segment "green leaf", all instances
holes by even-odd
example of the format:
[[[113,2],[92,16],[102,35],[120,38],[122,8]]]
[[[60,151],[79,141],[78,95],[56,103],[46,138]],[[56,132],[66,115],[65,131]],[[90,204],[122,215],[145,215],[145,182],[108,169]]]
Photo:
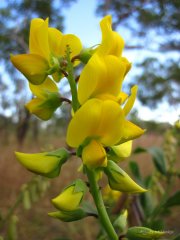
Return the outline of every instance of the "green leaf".
[[[135,154],[147,152],[147,149],[146,148],[138,147],[132,152]]]
[[[163,152],[160,148],[154,147],[152,147],[146,150],[152,155],[154,164],[156,168],[161,174],[166,175],[167,171],[166,166],[166,162],[165,157]]]
[[[153,162],[156,168],[161,174],[166,175],[167,171],[166,166],[166,160],[163,152],[160,148],[156,147],[147,148],[137,147],[134,151],[133,153],[137,154],[146,152],[151,154],[153,159]]]
[[[180,205],[180,191],[179,191],[174,194],[174,195],[167,199],[167,200],[164,206],[167,207],[177,206]]]
[[[142,183],[142,179],[139,168],[138,164],[134,161],[130,161],[129,164],[130,169],[132,173],[138,182],[138,183]]]

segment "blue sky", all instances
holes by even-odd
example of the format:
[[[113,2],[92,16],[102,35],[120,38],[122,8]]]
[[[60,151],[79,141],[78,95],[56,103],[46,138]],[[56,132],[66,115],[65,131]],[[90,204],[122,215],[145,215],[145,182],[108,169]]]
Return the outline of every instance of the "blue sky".
[[[95,45],[101,41],[101,34],[99,24],[100,19],[95,13],[97,0],[78,0],[77,3],[72,4],[70,8],[64,10],[65,18],[65,33],[72,33],[77,35],[82,41],[84,46],[89,47]],[[155,120],[165,122],[169,121],[172,124],[177,120],[180,113],[178,110],[178,107],[171,107],[166,103],[160,104],[156,110],[147,108],[148,107],[142,107],[140,103],[137,100],[135,104],[139,112],[139,117],[145,120]],[[129,51],[124,51],[124,55],[133,63],[137,63],[137,59],[139,59],[139,52],[134,50],[133,51],[127,50]],[[128,39],[128,34],[125,29],[120,26],[117,31],[122,35],[126,42]],[[137,70],[135,67],[133,67],[127,77],[126,81],[130,81],[130,80],[135,74]],[[143,58],[143,54],[141,52],[142,56]]]

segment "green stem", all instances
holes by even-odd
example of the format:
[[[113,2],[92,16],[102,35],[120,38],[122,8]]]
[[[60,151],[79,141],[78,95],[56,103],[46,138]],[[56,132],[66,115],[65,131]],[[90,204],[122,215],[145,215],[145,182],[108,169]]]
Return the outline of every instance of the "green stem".
[[[98,184],[96,180],[95,172],[94,171],[87,168],[86,167],[86,171],[88,179],[89,180],[91,193],[93,197],[95,204],[96,205],[99,217],[101,223],[104,228],[105,231],[109,237],[110,240],[118,240],[118,237],[113,227],[106,210]]]
[[[79,106],[79,104],[77,94],[77,90],[75,78],[74,79],[73,65],[71,61],[70,54],[71,53],[70,50],[69,46],[67,46],[66,56],[67,58],[67,70],[68,74],[67,78],[71,89],[72,99],[72,107],[75,113],[78,110]]]

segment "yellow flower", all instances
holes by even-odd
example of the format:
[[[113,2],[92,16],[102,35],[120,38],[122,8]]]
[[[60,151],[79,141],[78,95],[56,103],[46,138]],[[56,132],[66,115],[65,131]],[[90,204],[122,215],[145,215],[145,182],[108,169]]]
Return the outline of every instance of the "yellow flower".
[[[58,88],[56,84],[49,78],[47,78],[42,84],[38,85],[34,85],[30,83],[30,88],[32,92],[32,93],[37,97],[33,99],[25,105],[27,109],[41,119],[46,120],[50,119],[55,110],[59,107],[61,103],[59,94],[58,93]]]
[[[96,139],[100,142],[105,146],[111,146],[125,142],[133,139],[143,134],[145,132],[141,128],[126,120],[123,111],[119,105],[119,104],[113,101],[109,100],[103,101],[99,99],[91,99],[81,106],[81,107],[74,115],[72,119],[69,124],[67,132],[67,137],[66,139],[68,144],[72,147],[77,147],[83,143],[87,138]]]
[[[83,198],[84,194],[86,190],[86,187],[84,183],[81,179],[77,179],[75,182],[63,190],[63,192],[56,197],[52,199],[52,202],[54,206],[58,209],[62,211],[72,211],[78,209],[81,202]]]
[[[41,84],[46,78],[49,74],[58,73],[60,78],[60,60],[65,54],[68,45],[71,51],[71,57],[76,55],[82,50],[82,45],[79,39],[75,35],[71,34],[64,35],[59,31],[57,29],[48,27],[48,18],[45,20],[38,18],[36,18],[31,21],[29,43],[29,48],[30,54],[22,54],[14,56],[11,56],[11,60],[14,66],[33,84]],[[55,74],[55,80],[60,80],[57,78],[58,74]]]
[[[144,133],[142,129],[130,122],[125,119],[124,113],[119,104],[111,100],[107,100],[103,101],[99,99],[91,99],[81,106],[81,107],[74,115],[68,126],[67,135],[66,139],[68,144],[72,147],[78,148],[81,144],[84,148],[86,144],[88,146],[83,155],[86,163],[87,161],[89,165],[101,166],[106,162],[102,146],[111,146],[125,142],[133,139],[138,137]],[[86,152],[89,152],[92,159],[96,159],[96,161],[90,160],[87,156]],[[91,139],[96,140],[88,145]],[[98,152],[96,157],[96,148]]]
[[[69,153],[63,148],[51,152],[35,153],[30,154],[18,152],[15,153],[17,159],[24,167],[33,172],[50,178],[58,176],[60,172],[62,164],[64,164],[67,159],[68,159],[69,155]]]
[[[112,30],[112,21],[111,16],[108,15],[101,20],[100,25],[102,33],[102,41],[99,47],[92,51],[87,50],[88,60],[84,61],[87,63],[82,72],[79,79],[78,90],[78,99],[81,105],[86,101],[91,98],[110,99],[121,103],[120,94],[123,80],[126,75],[131,68],[131,64],[126,58],[121,56],[124,46],[124,41],[120,35],[116,32]]]
[[[78,97],[80,104],[82,104],[90,98],[102,98],[102,95],[106,94],[106,98],[109,94],[111,96],[107,98],[113,98],[113,97],[117,98],[116,102],[117,101],[119,96],[125,74],[127,70],[127,66],[122,59],[111,55],[103,56],[99,56],[98,54],[94,54],[84,68],[80,76],[78,86]]]

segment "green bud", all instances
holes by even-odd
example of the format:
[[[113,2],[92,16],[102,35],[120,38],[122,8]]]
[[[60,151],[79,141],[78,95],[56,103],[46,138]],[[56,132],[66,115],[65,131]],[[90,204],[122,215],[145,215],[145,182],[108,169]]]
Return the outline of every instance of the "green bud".
[[[117,227],[118,230],[120,230],[120,232],[124,232],[126,229],[127,225],[127,221],[128,211],[126,210],[124,210],[116,219],[113,224],[116,228]]]
[[[108,178],[109,184],[111,188],[111,189],[116,190],[123,192],[132,193],[137,193],[146,192],[147,190],[142,188],[142,187],[137,184],[129,177],[127,173],[120,168],[115,162],[109,160],[108,163],[108,165],[104,170]]]
[[[18,161],[25,167],[32,172],[37,173],[37,174],[51,178],[57,177],[59,175],[62,165],[66,162],[69,157],[69,153],[65,148],[61,148],[59,149],[51,152],[47,152],[39,153],[29,154],[17,152],[15,154]]]
[[[26,189],[23,191],[23,205],[26,210],[29,210],[31,207],[31,199],[29,191]]]
[[[48,213],[49,216],[59,219],[64,222],[70,222],[79,220],[88,216],[84,210],[80,208],[70,211],[59,211]]]
[[[7,235],[8,235],[7,238],[9,240],[17,240],[18,238],[17,226],[18,218],[16,215],[12,215],[10,219],[10,222],[9,223]]]
[[[149,239],[153,240],[158,239],[167,234],[167,232],[157,231],[144,227],[132,227],[128,229],[126,236],[129,240],[144,240]]]

